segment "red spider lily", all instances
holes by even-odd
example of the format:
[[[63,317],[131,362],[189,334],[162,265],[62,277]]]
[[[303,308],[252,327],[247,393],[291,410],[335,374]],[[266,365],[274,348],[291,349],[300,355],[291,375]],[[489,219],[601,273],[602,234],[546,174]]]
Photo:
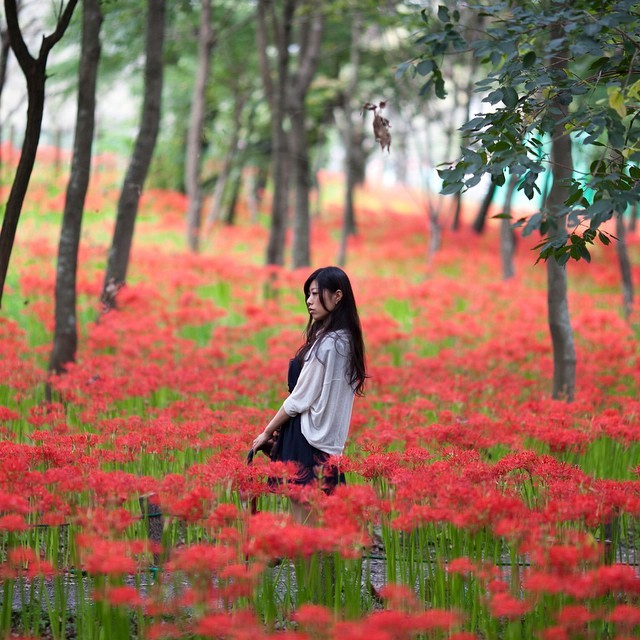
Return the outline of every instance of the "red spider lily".
[[[304,603],[293,613],[293,618],[300,626],[303,630],[307,631],[314,637],[330,637],[334,621],[334,616],[330,609],[324,606],[308,603]]]
[[[518,619],[532,609],[531,604],[515,598],[507,592],[499,592],[492,595],[489,606],[491,615],[495,617],[504,617],[508,619]]]
[[[614,623],[622,628],[629,628],[640,625],[640,607],[629,604],[618,604],[609,614],[607,618],[609,621]]]
[[[443,630],[448,630],[459,623],[458,618],[454,613],[440,610],[433,610],[414,614],[390,610],[381,612],[375,612],[364,619],[356,622],[336,622],[334,629],[334,638],[357,640],[401,640],[405,638],[411,638],[414,634],[438,629]]]
[[[580,628],[598,617],[585,606],[577,604],[575,605],[566,605],[557,614],[557,623],[570,630],[580,631]]]
[[[7,549],[6,563],[0,566],[0,574],[6,579],[21,577],[25,577],[31,579],[40,576],[53,576],[56,572],[55,568],[47,561],[39,557],[34,550],[28,547],[19,546]]]
[[[452,560],[447,563],[446,569],[448,573],[460,574],[461,575],[471,574],[474,572],[475,566],[469,558],[465,557],[460,557]]]
[[[345,543],[337,539],[332,531],[325,531],[321,528],[309,527],[293,523],[288,515],[259,512],[248,519],[247,538],[243,551],[247,556],[256,558],[263,561],[267,561],[274,558],[306,558],[318,552],[328,552],[333,551],[335,547]]]
[[[83,531],[102,537],[120,534],[130,527],[137,520],[130,512],[123,508],[107,509],[96,507],[97,508],[78,509],[75,519],[75,523],[83,527]]]
[[[176,550],[169,563],[169,570],[182,571],[189,574],[196,575],[206,573],[210,574],[218,571],[233,563],[237,558],[237,553],[234,549],[227,547],[219,546],[212,544],[196,544]]]
[[[406,585],[388,583],[379,589],[379,594],[382,598],[387,606],[392,609],[410,611],[418,611],[419,605],[415,592]]]
[[[95,575],[117,576],[134,573],[137,569],[137,563],[134,556],[149,552],[148,542],[138,541],[129,542],[103,539],[96,536],[80,534],[77,538],[77,543],[80,550],[84,568],[89,573]]]
[[[181,638],[185,635],[185,631],[176,624],[165,621],[150,624],[147,633],[150,640],[156,640]]]
[[[250,598],[255,590],[259,578],[264,567],[258,564],[248,565],[244,562],[229,565],[225,567],[217,574],[219,579],[218,591],[220,598],[227,602],[232,602],[240,598]]]
[[[113,586],[109,585],[102,590],[98,590],[94,591],[94,598],[97,600],[103,600],[114,606],[140,607],[144,604],[144,600],[136,588],[128,585]]]
[[[0,531],[15,532],[26,531],[29,527],[23,516],[16,514],[9,514],[0,516]]]
[[[218,505],[208,518],[207,525],[214,529],[219,529],[227,525],[231,525],[237,521],[240,517],[240,513],[237,506],[235,504],[227,503],[223,503]]]
[[[250,612],[241,610],[231,614],[217,613],[208,615],[198,620],[194,628],[194,632],[205,637],[218,638],[226,638],[234,640],[252,640],[263,637],[263,633],[257,620]]]

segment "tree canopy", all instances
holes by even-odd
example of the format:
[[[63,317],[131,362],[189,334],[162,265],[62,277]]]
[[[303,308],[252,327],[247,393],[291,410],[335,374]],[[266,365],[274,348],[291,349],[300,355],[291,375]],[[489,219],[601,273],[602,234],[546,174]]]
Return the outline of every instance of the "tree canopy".
[[[461,10],[441,5],[435,10],[423,9],[420,14],[423,23],[415,42],[417,54],[399,68],[424,78],[420,93],[445,98],[447,89],[442,70],[446,57],[469,49],[481,63],[483,71],[474,84],[481,96],[484,108],[461,126],[467,140],[459,157],[438,172],[443,180],[443,193],[452,194],[476,185],[486,173],[498,185],[504,184],[509,173],[518,177],[517,188],[529,198],[541,193],[541,176],[549,169],[550,155],[548,141],[554,130],[559,104],[568,107],[560,122],[565,132],[570,133],[580,164],[570,177],[562,209],[554,216],[541,212],[516,222],[526,234],[536,230],[548,237],[538,246],[541,258],[554,257],[561,265],[571,259],[590,259],[588,247],[596,238],[608,245],[611,236],[600,227],[603,222],[634,207],[640,199],[640,119],[640,40],[637,36],[640,19],[637,3],[630,0],[567,0],[521,1],[504,0],[490,3],[468,2],[463,12],[473,12],[477,28],[471,29]],[[566,66],[553,67],[552,58],[567,55]],[[568,229],[558,222],[567,219]]]

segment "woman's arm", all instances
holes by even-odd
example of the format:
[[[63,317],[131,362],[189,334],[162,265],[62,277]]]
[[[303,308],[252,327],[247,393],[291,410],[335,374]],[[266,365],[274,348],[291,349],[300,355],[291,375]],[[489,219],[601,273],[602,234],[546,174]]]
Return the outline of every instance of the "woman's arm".
[[[285,411],[283,407],[281,407],[264,430],[253,442],[252,449],[256,451],[273,437],[274,434],[290,417]]]

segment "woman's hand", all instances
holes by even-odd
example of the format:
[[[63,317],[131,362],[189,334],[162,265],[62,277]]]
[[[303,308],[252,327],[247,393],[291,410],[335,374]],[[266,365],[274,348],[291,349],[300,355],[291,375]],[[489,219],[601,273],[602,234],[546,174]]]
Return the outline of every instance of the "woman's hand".
[[[254,439],[252,447],[253,451],[256,452],[263,447],[268,443],[274,444],[277,435],[277,431],[272,434],[268,433],[267,431],[263,431],[259,436]]]

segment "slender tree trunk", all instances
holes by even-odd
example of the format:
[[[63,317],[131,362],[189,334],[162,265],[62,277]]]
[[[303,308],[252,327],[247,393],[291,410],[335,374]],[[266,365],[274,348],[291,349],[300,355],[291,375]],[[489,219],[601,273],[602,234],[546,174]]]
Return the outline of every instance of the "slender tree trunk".
[[[242,115],[246,101],[246,96],[237,94],[235,101],[232,132],[222,166],[216,181],[211,204],[207,215],[205,235],[207,235],[217,219],[221,219],[224,195],[231,172],[237,155],[240,136]]]
[[[616,246],[621,275],[623,306],[624,317],[629,320],[633,309],[634,297],[634,289],[631,264],[626,238],[626,230],[624,221],[622,215],[616,214],[616,235],[617,239]]]
[[[8,58],[10,50],[10,40],[8,27],[4,27],[0,32],[0,100],[6,83],[8,62]],[[17,13],[20,9],[20,2],[17,3]]]
[[[225,225],[231,226],[235,224],[237,211],[237,206],[242,185],[242,171],[239,169],[234,177],[229,200],[225,217]]]
[[[277,16],[275,8],[269,0],[258,0],[257,13],[257,37],[263,81],[271,112],[272,162],[272,172],[273,192],[270,229],[265,262],[269,265],[284,265],[285,237],[288,220],[289,182],[289,152],[287,138],[284,126],[289,75],[290,47],[294,16],[297,0],[284,0],[281,19]],[[268,22],[275,34],[273,39],[277,50],[277,67],[275,73],[275,86],[269,66],[268,51],[267,26]]]
[[[478,211],[475,219],[472,225],[472,229],[479,234],[483,233],[485,228],[487,215],[495,195],[497,187],[496,183],[491,181],[484,198]]]
[[[102,295],[103,310],[107,311],[115,307],[117,291],[125,284],[139,202],[155,147],[160,121],[163,75],[163,54],[165,30],[165,0],[148,0],[147,32],[146,41],[145,90],[141,118],[141,125],[119,199],[115,230],[109,255]]]
[[[0,305],[2,298],[7,272],[19,220],[34,164],[40,136],[44,109],[45,95],[46,67],[49,53],[63,36],[70,22],[77,0],[70,0],[60,15],[54,32],[42,38],[39,54],[37,58],[32,57],[23,38],[18,19],[17,0],[5,0],[5,11],[11,47],[26,78],[28,101],[26,129],[21,154],[14,179],[6,205],[0,239]]]
[[[77,265],[84,205],[90,179],[92,150],[95,122],[96,85],[100,50],[100,31],[103,17],[99,0],[83,0],[83,15],[82,40],[78,84],[77,112],[73,155],[59,242],[55,292],[55,321],[53,347],[49,363],[49,372],[60,373],[64,371],[66,364],[75,360],[77,345],[76,290]]]
[[[294,269],[309,266],[311,261],[310,242],[310,213],[311,167],[307,140],[306,123],[306,97],[310,85],[318,67],[324,24],[324,13],[315,6],[310,18],[301,20],[297,39],[300,47],[299,64],[291,79],[289,98],[291,130],[290,134],[292,155],[293,181],[295,188],[295,213],[293,223],[293,239],[292,260]]]
[[[516,237],[512,227],[510,219],[501,219],[500,234],[500,248],[502,267],[502,274],[503,280],[507,280],[515,276],[514,258]],[[503,212],[506,215],[510,216],[513,196],[517,182],[517,178],[513,175],[511,175],[508,183]]]
[[[552,394],[554,399],[564,399],[569,402],[573,401],[575,393],[576,355],[567,296],[567,279],[566,266],[560,266],[552,256],[547,262],[548,308],[548,319],[553,349],[553,381]],[[550,215],[556,218],[559,231],[564,231],[566,219],[561,213],[567,196],[568,184],[573,174],[573,166],[570,137],[564,130],[562,122],[566,112],[566,107],[556,100],[553,106],[553,111],[558,114],[552,140],[553,183],[547,198],[547,208]],[[566,67],[568,57],[567,52],[561,52],[551,58],[551,68],[563,72]],[[552,26],[551,35],[552,39],[559,25]]]
[[[433,257],[440,249],[442,245],[442,225],[440,221],[440,208],[434,203],[433,198],[429,194],[428,207],[428,214],[430,225],[430,235],[427,253],[427,262],[431,261]]]
[[[629,222],[628,229],[631,233],[635,233],[637,228],[637,224],[638,216],[640,212],[640,203],[635,204],[637,205],[631,207],[630,212],[630,218]]]
[[[343,221],[338,259],[337,263],[343,267],[346,263],[347,255],[348,237],[357,233],[357,227],[354,203],[355,186],[358,177],[356,173],[356,155],[358,151],[355,144],[357,135],[353,118],[353,113],[357,108],[355,96],[360,68],[362,23],[360,14],[356,13],[352,16],[350,50],[349,79],[345,88],[343,100],[343,108],[345,120],[345,125],[343,135],[345,150],[344,168],[345,172],[345,184]]]
[[[190,250],[194,252],[199,251],[202,204],[203,199],[200,178],[200,172],[206,101],[206,89],[211,67],[211,56],[215,43],[212,25],[212,7],[211,0],[202,0],[202,6],[198,42],[198,65],[191,105],[190,122],[187,137],[187,145],[185,161],[185,186],[189,202],[187,214],[187,243]]]
[[[308,149],[306,138],[305,119],[306,110],[303,101],[291,115],[291,128],[290,137],[291,143],[293,175],[295,188],[295,202],[293,222],[293,234],[292,265],[294,269],[310,266],[310,165]]]

